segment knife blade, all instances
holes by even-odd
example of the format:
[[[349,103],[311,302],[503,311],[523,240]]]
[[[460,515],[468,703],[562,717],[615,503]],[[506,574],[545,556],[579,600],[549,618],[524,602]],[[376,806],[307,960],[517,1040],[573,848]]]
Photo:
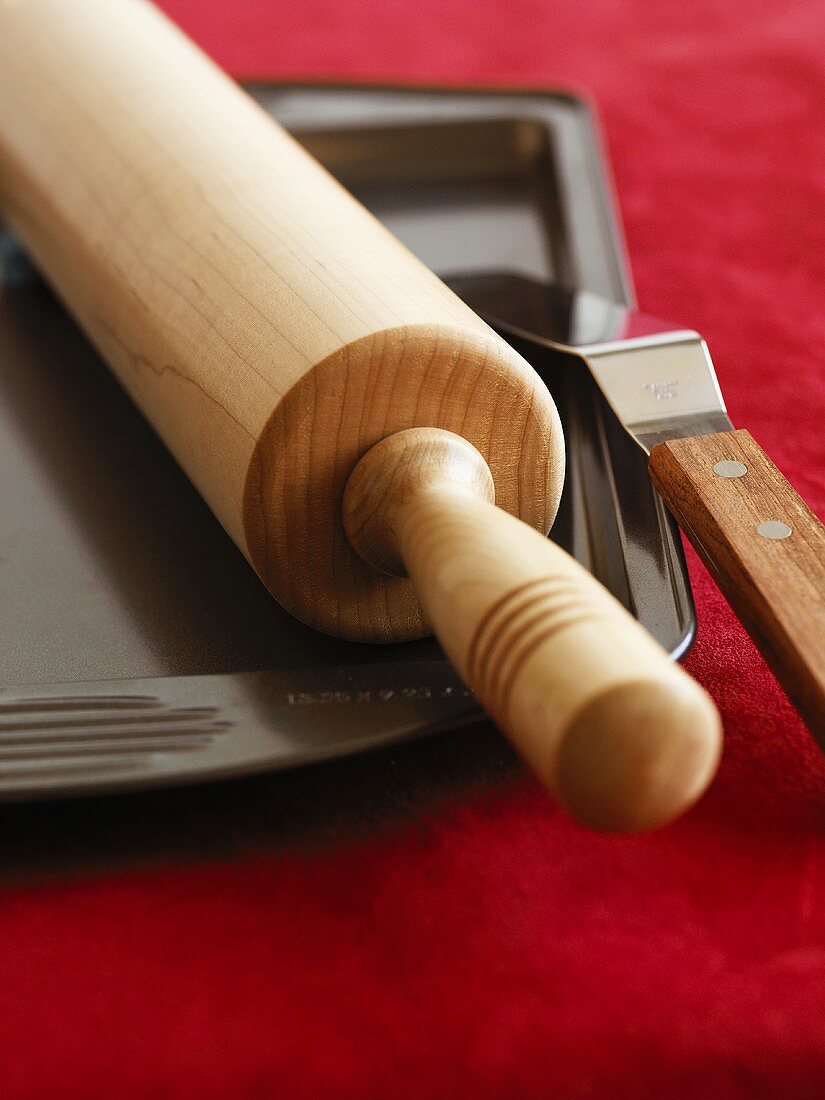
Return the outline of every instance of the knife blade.
[[[589,293],[563,290],[506,270],[449,277],[447,283],[466,303],[502,333],[579,359],[592,375],[620,422],[648,457],[651,479],[814,735],[825,748],[825,528],[747,431],[733,429],[706,343],[695,330],[681,328]]]

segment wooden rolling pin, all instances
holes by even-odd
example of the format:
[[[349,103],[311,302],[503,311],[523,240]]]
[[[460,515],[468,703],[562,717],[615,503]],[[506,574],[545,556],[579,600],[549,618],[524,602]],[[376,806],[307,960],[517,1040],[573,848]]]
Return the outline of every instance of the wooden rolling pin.
[[[544,537],[555,515],[563,480],[563,438],[553,401],[533,371],[151,5],[140,0],[7,0],[0,4],[0,207],[68,308],[180,462],[274,597],[303,621],[338,636],[374,642],[415,638],[433,628],[470,687],[561,802],[583,821],[609,829],[643,828],[671,819],[700,795],[715,771],[720,749],[719,717],[707,696],[582,568]]]

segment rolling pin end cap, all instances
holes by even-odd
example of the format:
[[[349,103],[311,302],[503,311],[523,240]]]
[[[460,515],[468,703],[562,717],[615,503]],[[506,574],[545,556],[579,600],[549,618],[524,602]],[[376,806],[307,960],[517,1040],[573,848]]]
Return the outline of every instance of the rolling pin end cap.
[[[705,791],[717,769],[721,751],[721,722],[713,702],[699,685],[680,673],[662,680],[626,683],[613,687],[589,702],[574,718],[559,748],[554,785],[559,802],[580,822],[596,829],[625,833],[654,828],[667,823],[689,808]]]

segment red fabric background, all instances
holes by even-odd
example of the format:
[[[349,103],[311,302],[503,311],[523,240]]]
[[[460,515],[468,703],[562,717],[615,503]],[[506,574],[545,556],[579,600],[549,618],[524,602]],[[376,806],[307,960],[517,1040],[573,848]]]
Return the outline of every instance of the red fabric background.
[[[4,1097],[347,1097],[822,1096],[825,1082],[825,764],[711,582],[692,557],[701,633],[688,667],[713,693],[724,715],[728,745],[713,791],[680,823],[648,837],[607,839],[580,829],[553,808],[490,732],[442,738],[370,758],[222,788],[56,809],[24,808],[3,811],[0,895],[0,1075]],[[165,7],[221,62],[238,75],[557,84],[589,89],[601,107],[641,303],[649,311],[693,324],[708,337],[735,423],[749,427],[819,514],[825,513],[825,12],[819,0],[484,0],[303,0],[168,0]]]

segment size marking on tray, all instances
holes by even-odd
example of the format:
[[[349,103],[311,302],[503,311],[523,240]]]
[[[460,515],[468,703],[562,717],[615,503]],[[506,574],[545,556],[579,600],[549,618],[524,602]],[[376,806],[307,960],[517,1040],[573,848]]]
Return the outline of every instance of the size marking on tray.
[[[436,700],[473,698],[467,689],[448,686],[436,689],[425,685],[396,688],[331,690],[325,691],[287,693],[286,698],[289,705],[300,706],[309,706],[339,704],[378,703],[402,702],[419,699],[426,700]]]

